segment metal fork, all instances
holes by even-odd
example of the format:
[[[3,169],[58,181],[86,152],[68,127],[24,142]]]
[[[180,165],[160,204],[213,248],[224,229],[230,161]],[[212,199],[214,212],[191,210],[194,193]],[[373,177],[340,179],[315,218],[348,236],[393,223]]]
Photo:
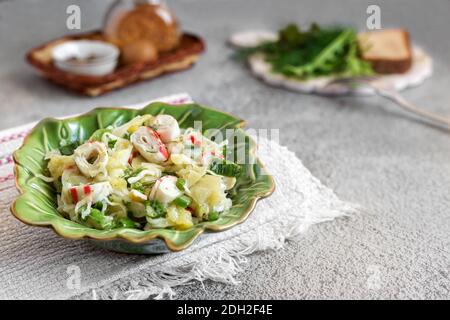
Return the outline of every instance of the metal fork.
[[[426,119],[445,126],[450,130],[450,118],[433,112],[422,109],[412,103],[403,97],[398,91],[384,88],[380,85],[378,85],[369,79],[362,78],[360,79],[339,79],[330,83],[331,84],[335,84],[342,83],[357,87],[362,87],[371,88],[376,94],[380,96],[388,99],[396,103],[400,107],[405,110],[420,116]]]

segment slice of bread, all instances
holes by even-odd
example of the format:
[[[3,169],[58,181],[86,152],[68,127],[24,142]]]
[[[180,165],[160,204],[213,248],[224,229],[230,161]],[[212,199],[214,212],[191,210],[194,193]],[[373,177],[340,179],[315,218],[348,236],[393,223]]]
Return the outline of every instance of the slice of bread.
[[[383,74],[404,73],[411,68],[412,60],[412,54],[409,37],[409,33],[405,30],[399,29],[387,29],[377,31],[358,33],[358,40],[361,51],[362,58],[371,63],[376,73]]]

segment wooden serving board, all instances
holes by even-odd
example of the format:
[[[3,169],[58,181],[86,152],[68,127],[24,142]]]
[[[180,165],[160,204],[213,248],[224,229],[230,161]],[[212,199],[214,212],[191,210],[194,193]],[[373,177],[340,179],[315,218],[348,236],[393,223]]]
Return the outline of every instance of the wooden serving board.
[[[26,56],[26,60],[39,71],[42,76],[47,79],[56,84],[84,95],[91,96],[98,96],[117,89],[122,88],[137,82],[154,78],[163,74],[179,71],[186,69],[193,65],[199,58],[200,54],[205,50],[205,45],[202,39],[195,35],[187,33],[183,34],[179,46],[170,52],[162,53],[159,57],[157,61],[150,63],[140,63],[128,65],[119,65],[113,73],[103,76],[89,76],[73,74],[59,69],[53,64],[52,57],[52,51],[55,46],[67,41],[84,39],[97,40],[103,40],[100,30],[87,33],[67,36],[53,40],[38,47],[31,49]]]

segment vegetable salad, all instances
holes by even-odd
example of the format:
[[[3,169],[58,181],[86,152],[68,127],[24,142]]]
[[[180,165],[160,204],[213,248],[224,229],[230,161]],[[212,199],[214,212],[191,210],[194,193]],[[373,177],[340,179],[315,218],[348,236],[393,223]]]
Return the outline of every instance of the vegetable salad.
[[[183,230],[203,221],[215,221],[233,205],[226,193],[236,184],[236,178],[241,172],[240,166],[225,159],[224,155],[227,141],[218,144],[202,135],[200,131],[193,128],[181,129],[176,119],[169,115],[141,115],[116,128],[110,127],[95,131],[88,141],[80,145],[67,145],[51,151],[46,156],[49,179],[53,182],[58,193],[57,197],[58,211],[65,216],[78,223],[101,230],[108,230],[116,228],[135,228],[148,230],[154,228],[172,228]]]

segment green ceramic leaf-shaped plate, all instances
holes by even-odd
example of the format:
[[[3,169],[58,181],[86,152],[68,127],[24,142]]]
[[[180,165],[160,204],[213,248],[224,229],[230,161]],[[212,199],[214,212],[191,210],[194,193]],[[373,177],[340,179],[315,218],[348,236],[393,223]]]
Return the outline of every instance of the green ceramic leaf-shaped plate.
[[[274,191],[274,181],[255,155],[256,144],[242,129],[245,124],[242,120],[228,114],[196,104],[188,104],[175,106],[162,103],[153,103],[142,109],[100,108],[74,118],[56,119],[50,118],[42,120],[25,139],[23,145],[14,153],[16,184],[21,194],[11,206],[11,211],[19,220],[30,225],[51,227],[62,237],[70,239],[92,239],[95,244],[111,250],[132,253],[161,253],[169,250],[176,251],[185,249],[204,231],[220,231],[225,230],[245,221],[254,208],[258,199],[269,196]],[[244,152],[247,160],[242,166],[243,171],[230,194],[233,205],[231,209],[214,222],[203,222],[183,231],[168,229],[154,229],[146,231],[124,228],[105,231],[87,227],[62,217],[56,209],[56,193],[51,183],[44,182],[39,176],[44,173],[46,163],[44,156],[47,151],[58,148],[62,141],[69,143],[86,141],[95,130],[111,125],[118,126],[128,121],[138,115],[147,114],[157,115],[162,113],[169,114],[175,117],[183,128],[194,126],[194,121],[202,121],[202,130],[217,129],[224,133],[228,129],[236,129],[235,134],[242,143],[235,143],[234,148],[228,148],[228,152],[235,156]]]

